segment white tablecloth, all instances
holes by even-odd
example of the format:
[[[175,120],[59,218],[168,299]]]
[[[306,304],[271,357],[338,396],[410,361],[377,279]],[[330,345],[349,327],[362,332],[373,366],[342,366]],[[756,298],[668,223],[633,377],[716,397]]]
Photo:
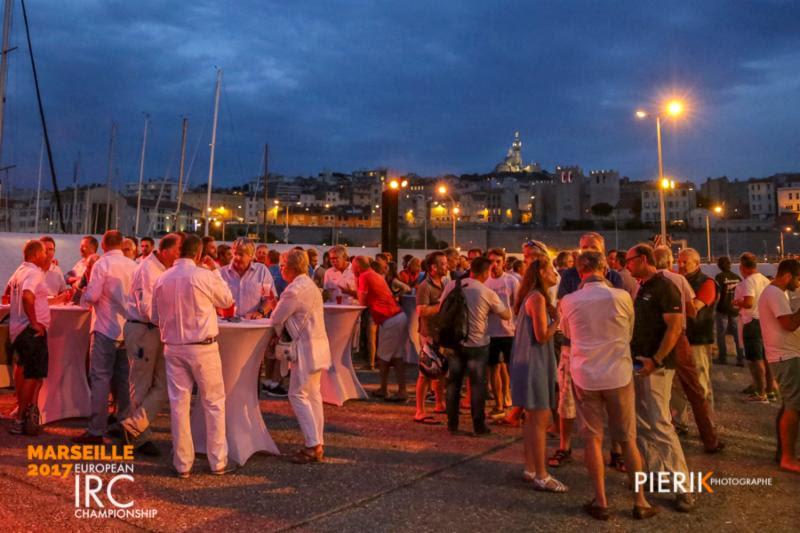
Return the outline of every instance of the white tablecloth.
[[[226,431],[229,450],[229,460],[241,466],[256,452],[263,451],[276,455],[280,453],[265,425],[259,405],[258,390],[259,368],[268,343],[273,333],[270,319],[246,320],[236,323],[219,320],[220,333],[218,337],[226,397]],[[199,405],[195,405],[192,410],[191,419],[192,435],[196,451],[204,453],[206,449],[205,421]]]
[[[368,395],[360,383],[353,367],[351,353],[354,330],[359,317],[365,307],[357,305],[324,304],[324,311],[325,325],[331,352],[332,364],[328,371],[322,374],[321,385],[321,391],[324,402],[340,406],[346,401],[352,399],[368,399]]]
[[[44,424],[68,418],[88,417],[90,413],[90,391],[86,374],[86,360],[89,344],[90,310],[74,305],[51,305],[51,322],[48,332],[48,376],[44,379],[39,395],[38,405],[40,412],[40,422]],[[9,306],[0,306],[0,317],[8,314]]]

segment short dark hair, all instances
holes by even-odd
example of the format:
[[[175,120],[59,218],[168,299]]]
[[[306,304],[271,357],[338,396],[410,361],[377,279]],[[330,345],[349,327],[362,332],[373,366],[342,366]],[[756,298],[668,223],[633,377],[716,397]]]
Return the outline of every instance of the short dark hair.
[[[194,234],[188,234],[183,240],[181,244],[180,253],[180,258],[194,258],[204,245],[204,241]]]
[[[576,266],[579,273],[591,273],[603,271],[606,266],[606,260],[604,254],[600,252],[590,251],[583,251],[578,257],[576,261]]]
[[[746,252],[741,254],[739,259],[740,265],[744,267],[750,269],[754,269],[758,267],[758,263],[757,257],[752,252]]]
[[[272,249],[268,251],[268,259],[271,264],[279,264],[281,255],[279,251],[275,249]]]
[[[652,246],[643,242],[632,247],[631,249],[635,251],[636,255],[643,256],[648,264],[655,267],[654,251]]]
[[[788,273],[793,277],[800,276],[800,261],[793,259],[784,259],[779,263],[776,275],[776,277],[781,276]]]
[[[155,243],[154,239],[148,236],[144,237],[142,237],[141,240],[142,243],[147,242],[154,246],[155,244]]]
[[[45,236],[40,237],[39,241],[43,243],[47,242],[53,244],[54,247],[56,245],[55,241],[52,236],[47,235],[43,235]]]
[[[210,236],[203,236],[201,242],[204,249],[206,245],[211,242],[215,242],[215,241],[214,237]]]
[[[97,240],[94,236],[89,235],[85,235],[81,240],[87,240],[89,243],[90,247],[92,247],[95,252],[97,251],[99,244]]]
[[[504,249],[497,247],[499,248],[491,248],[487,251],[486,256],[493,255],[503,258],[505,261],[506,257],[506,253]]]
[[[375,256],[375,260],[382,260],[388,263],[389,261],[387,254],[380,252],[382,253],[377,253]]]
[[[106,248],[116,248],[120,247],[124,238],[121,232],[117,230],[109,230],[104,233],[102,240]]]
[[[729,257],[727,256],[722,256],[718,258],[717,263],[718,269],[719,267],[721,271],[729,271],[731,268],[731,261]]]
[[[436,259],[439,257],[447,257],[445,253],[441,251],[434,251],[427,255],[425,259],[425,267],[423,271],[428,272],[433,265],[435,265]]]
[[[480,248],[472,248],[468,250],[467,254],[477,253],[479,257],[483,255],[483,250]]]
[[[491,262],[488,258],[481,256],[473,258],[470,264],[470,274],[476,276],[480,276],[488,272],[491,264]]]
[[[26,261],[30,259],[33,255],[40,251],[44,251],[44,245],[40,240],[32,239],[26,242],[23,249],[24,260]]]
[[[159,250],[161,251],[169,249],[175,246],[180,244],[181,239],[178,235],[174,234],[168,234],[160,239],[159,244]],[[148,237],[142,239],[143,243],[146,239],[153,240]]]

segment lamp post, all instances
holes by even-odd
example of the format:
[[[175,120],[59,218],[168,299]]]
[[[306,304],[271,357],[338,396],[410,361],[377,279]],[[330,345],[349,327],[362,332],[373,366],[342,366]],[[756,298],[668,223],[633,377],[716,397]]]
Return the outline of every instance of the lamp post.
[[[427,198],[420,194],[415,195],[415,199],[421,199],[424,205],[423,222],[424,248],[427,252],[428,247],[427,234],[427,219],[428,215],[427,202]]]
[[[788,226],[781,228],[780,235],[780,258],[782,261],[785,256],[784,239],[784,232],[791,232],[792,228]]]
[[[658,175],[660,195],[661,225],[661,241],[662,245],[666,245],[667,241],[665,204],[664,194],[665,186],[665,180],[663,172],[663,162],[661,132],[661,113],[654,113],[656,120],[657,146],[658,166]],[[667,116],[676,117],[682,114],[684,110],[684,104],[678,100],[671,100],[666,103],[663,111]],[[645,119],[651,114],[644,110],[637,110],[635,114],[638,119]],[[674,188],[674,181],[671,187]]]
[[[456,218],[459,212],[459,208],[457,207],[454,199],[451,194],[449,194],[447,187],[444,185],[440,185],[437,190],[439,194],[445,196],[450,200],[451,204],[452,235],[452,247],[456,249]]]
[[[711,263],[712,258],[711,251],[710,224],[709,216],[707,213],[705,219],[706,224],[707,248],[707,263]]]
[[[726,256],[730,257],[729,239],[728,224],[727,219],[723,219],[724,215],[724,210],[723,206],[714,206],[714,212],[720,219],[724,220],[725,238]]]
[[[398,240],[398,210],[400,189],[408,187],[408,180],[395,178],[390,180],[382,192],[381,215],[381,245],[382,251],[391,253],[393,257],[397,258]]]

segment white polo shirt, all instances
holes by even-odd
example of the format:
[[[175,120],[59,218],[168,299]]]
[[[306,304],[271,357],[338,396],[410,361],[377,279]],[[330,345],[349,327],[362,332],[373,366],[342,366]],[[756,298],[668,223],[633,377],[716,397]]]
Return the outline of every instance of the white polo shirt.
[[[792,313],[788,292],[770,284],[763,291],[758,301],[759,322],[762,334],[766,358],[769,363],[774,363],[784,360],[800,357],[800,329],[793,331],[787,331],[781,325],[777,317],[793,314]]]
[[[328,289],[331,293],[331,300],[332,302],[337,294],[343,295],[343,303],[349,303],[353,300],[349,295],[342,293],[341,288],[343,287],[353,291],[357,290],[357,284],[350,264],[344,271],[340,271],[334,267],[328,269],[325,273],[323,284],[323,289]]]
[[[49,296],[55,296],[67,289],[67,287],[63,272],[58,265],[53,262],[52,261],[49,268],[45,274],[45,284],[48,290]]]
[[[34,296],[34,308],[36,320],[46,328],[50,326],[50,311],[48,301],[48,291],[44,282],[45,274],[38,266],[29,262],[23,262],[14,273],[8,283],[11,288],[9,330],[11,342],[31,324],[24,309],[22,296],[24,291],[31,291]]]
[[[123,329],[127,316],[127,308],[131,290],[133,275],[137,267],[136,263],[124,256],[120,249],[105,252],[93,266],[90,279],[81,299],[81,303],[92,307],[90,332],[99,332],[109,338],[119,341],[123,339]]]
[[[509,309],[513,309],[513,303],[517,295],[519,283],[515,277],[507,273],[503,273],[502,275],[496,278],[490,276],[484,284],[487,287],[497,294],[501,302]],[[513,337],[515,334],[515,320],[513,316],[507,320],[503,320],[497,315],[493,313],[488,316],[488,323],[487,334],[491,337]]]

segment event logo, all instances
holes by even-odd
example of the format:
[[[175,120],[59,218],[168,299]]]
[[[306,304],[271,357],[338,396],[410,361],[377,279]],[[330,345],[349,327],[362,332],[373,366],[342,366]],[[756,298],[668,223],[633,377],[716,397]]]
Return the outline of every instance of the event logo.
[[[133,446],[127,446],[107,448],[101,445],[60,445],[54,446],[28,445],[28,476],[55,477],[65,479],[70,475],[74,476],[74,517],[79,518],[154,518],[158,510],[135,508],[135,502],[126,492],[134,481]]]
[[[772,478],[728,477],[714,477],[714,472],[691,472],[687,474],[680,472],[643,472],[639,471],[634,473],[634,490],[638,491],[642,488],[651,493],[665,494],[680,493],[714,493],[714,487],[727,486],[772,486]]]

